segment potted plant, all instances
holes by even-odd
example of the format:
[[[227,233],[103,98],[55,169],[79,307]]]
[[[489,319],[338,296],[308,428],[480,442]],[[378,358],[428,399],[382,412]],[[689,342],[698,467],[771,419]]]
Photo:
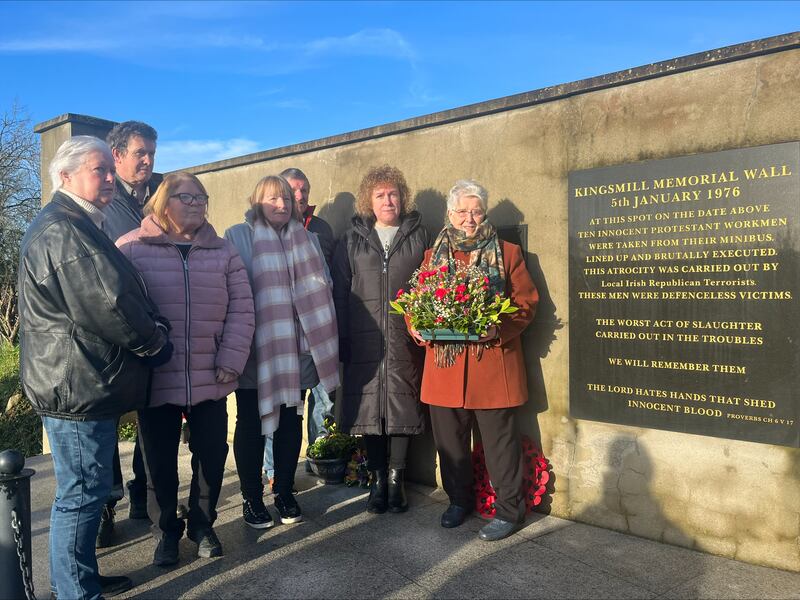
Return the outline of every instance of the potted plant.
[[[338,484],[343,482],[348,462],[358,447],[357,439],[353,436],[338,431],[338,427],[329,419],[325,419],[325,426],[328,432],[325,436],[319,438],[307,447],[306,456],[313,471],[318,477],[319,481],[325,484]]]

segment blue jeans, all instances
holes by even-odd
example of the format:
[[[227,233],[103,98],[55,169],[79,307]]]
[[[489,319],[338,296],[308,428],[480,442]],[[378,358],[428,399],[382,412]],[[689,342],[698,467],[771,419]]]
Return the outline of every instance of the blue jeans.
[[[316,386],[312,389],[308,401],[308,408],[309,416],[307,420],[307,426],[308,444],[312,444],[318,438],[327,435],[327,430],[324,425],[324,420],[325,416],[331,414],[333,410],[333,404],[328,393],[321,383]]]
[[[308,399],[309,407],[309,414],[307,420],[307,427],[308,443],[311,444],[319,437],[325,436],[328,432],[324,425],[325,416],[331,414],[333,410],[333,403],[330,399],[329,395],[321,383],[314,387]],[[265,443],[263,465],[263,470],[268,478],[272,478],[274,474],[273,441],[273,436],[265,436]]]
[[[93,600],[101,597],[95,546],[102,510],[111,492],[113,481],[113,456],[117,441],[117,420],[81,421],[42,417],[52,453],[56,483],[55,499],[52,507],[49,540],[49,558],[51,587],[59,599]]]
[[[265,438],[264,452],[263,465],[263,469],[268,479],[272,479],[274,476],[274,468],[273,445],[273,435],[267,435]]]

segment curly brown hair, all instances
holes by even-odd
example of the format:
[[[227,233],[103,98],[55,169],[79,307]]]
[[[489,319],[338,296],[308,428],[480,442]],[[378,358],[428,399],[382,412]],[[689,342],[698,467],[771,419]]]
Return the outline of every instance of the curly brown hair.
[[[385,164],[370,169],[361,181],[355,205],[355,212],[364,219],[375,219],[372,204],[372,193],[379,184],[388,184],[396,187],[400,195],[400,218],[404,218],[413,208],[413,202],[410,197],[410,191],[403,173],[395,167]]]

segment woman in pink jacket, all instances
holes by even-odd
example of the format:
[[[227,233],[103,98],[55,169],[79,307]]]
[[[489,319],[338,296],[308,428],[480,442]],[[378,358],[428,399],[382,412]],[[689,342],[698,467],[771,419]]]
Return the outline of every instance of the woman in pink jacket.
[[[154,553],[153,565],[166,566],[178,563],[178,543],[184,531],[184,522],[176,516],[178,483],[177,455],[183,415],[189,424],[192,473],[186,529],[188,537],[197,544],[199,557],[221,556],[223,548],[213,529],[228,448],[226,398],[235,388],[248,356],[254,329],[254,311],[252,293],[243,263],[232,244],[218,236],[206,219],[208,193],[195,175],[179,172],[167,176],[146,206],[141,227],[120,238],[116,243],[142,275],[150,295],[172,326],[170,337],[176,348],[168,364],[154,370],[149,408],[139,411],[139,432],[148,479],[148,511],[158,543]]]

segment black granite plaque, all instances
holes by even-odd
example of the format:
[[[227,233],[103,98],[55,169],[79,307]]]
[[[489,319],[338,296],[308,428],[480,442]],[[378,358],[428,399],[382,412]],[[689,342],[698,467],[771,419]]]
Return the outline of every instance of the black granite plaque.
[[[796,447],[800,446],[800,395],[798,250],[800,246],[800,143],[793,142],[573,172],[569,174],[570,412],[578,418]]]

